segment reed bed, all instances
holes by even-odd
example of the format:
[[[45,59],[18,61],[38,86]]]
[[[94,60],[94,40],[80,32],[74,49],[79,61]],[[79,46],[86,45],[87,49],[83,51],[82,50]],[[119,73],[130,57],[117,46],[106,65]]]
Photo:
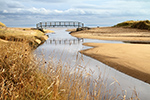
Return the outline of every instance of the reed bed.
[[[122,90],[120,85],[118,81],[114,78],[114,82],[111,83],[113,84],[107,84],[107,80],[103,78],[100,72],[99,76],[95,79],[93,76],[93,72],[91,70],[87,71],[85,67],[79,64],[77,64],[73,67],[69,64],[65,64],[61,62],[61,59],[57,61],[52,58],[47,61],[44,59],[38,58],[34,55],[33,54],[30,46],[24,42],[25,43],[17,43],[1,44],[0,47],[0,99],[3,100],[115,100],[139,100],[138,95],[135,90],[134,92],[133,90],[133,95],[129,98],[127,98],[127,94],[126,90]],[[117,89],[120,89],[121,93],[116,93]],[[110,89],[111,86],[115,86],[113,90]],[[77,60],[81,60],[80,58]]]

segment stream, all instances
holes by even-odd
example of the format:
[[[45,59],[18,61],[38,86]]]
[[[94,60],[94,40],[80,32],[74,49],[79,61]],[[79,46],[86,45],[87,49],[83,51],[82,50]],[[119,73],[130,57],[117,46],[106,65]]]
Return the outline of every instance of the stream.
[[[130,97],[131,95],[133,90],[135,89],[138,94],[138,97],[143,100],[149,100],[150,96],[150,85],[140,80],[134,78],[116,70],[102,63],[101,62],[87,56],[83,55],[79,53],[80,50],[92,48],[90,47],[84,46],[81,44],[86,42],[103,43],[124,43],[120,41],[107,41],[103,40],[87,39],[81,39],[74,37],[69,34],[69,32],[65,31],[68,28],[52,28],[49,30],[52,30],[56,32],[54,33],[48,33],[49,38],[45,43],[40,46],[35,50],[35,54],[38,56],[40,56],[43,54],[46,60],[49,60],[49,56],[53,56],[53,59],[57,60],[61,59],[63,63],[70,63],[72,64],[77,63],[81,63],[82,66],[86,66],[87,70],[91,70],[94,71],[94,77],[95,77],[100,74],[100,72],[101,70],[103,76],[105,73],[105,77],[107,78],[107,84],[110,84],[115,81],[114,80],[113,78],[115,78],[119,83],[122,89],[127,91],[128,96]],[[76,59],[79,57],[81,57],[82,61],[78,62]],[[100,71],[98,70],[98,66],[100,69]]]

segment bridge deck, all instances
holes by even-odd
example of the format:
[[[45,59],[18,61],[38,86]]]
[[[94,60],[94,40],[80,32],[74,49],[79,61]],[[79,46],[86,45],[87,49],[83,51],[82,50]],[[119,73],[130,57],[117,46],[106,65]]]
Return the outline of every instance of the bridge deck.
[[[84,23],[79,22],[67,21],[56,21],[54,22],[41,22],[37,24],[36,23],[36,27],[40,29],[48,27],[84,27]]]

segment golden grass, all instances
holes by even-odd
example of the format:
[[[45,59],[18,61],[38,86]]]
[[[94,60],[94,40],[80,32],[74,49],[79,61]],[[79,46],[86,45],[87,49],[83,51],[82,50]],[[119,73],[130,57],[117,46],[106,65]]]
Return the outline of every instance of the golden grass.
[[[1,22],[0,23],[0,27],[6,27],[6,25]]]
[[[101,74],[95,79],[92,74],[94,73],[90,70],[88,73],[85,67],[78,64],[75,66],[70,66],[70,64],[62,64],[61,60],[55,62],[52,58],[49,62],[47,62],[43,59],[38,59],[32,55],[31,47],[28,44],[24,42],[23,43],[19,43],[13,42],[15,43],[8,44],[4,44],[0,45],[0,51],[1,49],[0,56],[0,99],[3,100],[11,100],[9,99],[16,100],[99,100],[103,99],[108,100],[120,99],[124,100],[128,99],[133,100],[138,99],[138,94],[137,96],[136,90],[134,94],[131,98],[126,98],[126,91],[121,89],[120,85],[118,81],[114,79],[114,82],[108,86],[107,82]],[[119,88],[121,92],[117,95],[116,90],[118,88]],[[114,85],[118,85],[112,90],[109,88]],[[83,58],[79,58],[80,61]]]
[[[44,33],[38,30],[30,28],[10,28],[6,27],[8,28],[2,28],[0,29],[0,33],[3,34],[10,36],[34,36],[43,35]]]
[[[29,28],[14,28],[6,27],[4,28],[0,28],[0,39],[2,39],[8,41],[15,41],[20,42],[18,41],[23,42],[21,41],[26,40],[26,42],[28,42],[31,46],[35,48],[41,44],[42,42],[43,44],[48,37],[45,35],[46,34],[37,29]]]
[[[11,41],[15,41],[19,42],[17,41],[23,42],[21,41],[25,40],[30,44],[33,46],[33,44],[35,48],[36,47],[45,42],[46,39],[47,41],[48,37],[44,34],[54,32],[50,30],[44,30],[42,31],[35,28],[18,28],[4,27],[0,27],[0,39],[2,40]],[[4,24],[0,22],[0,26],[5,26]]]

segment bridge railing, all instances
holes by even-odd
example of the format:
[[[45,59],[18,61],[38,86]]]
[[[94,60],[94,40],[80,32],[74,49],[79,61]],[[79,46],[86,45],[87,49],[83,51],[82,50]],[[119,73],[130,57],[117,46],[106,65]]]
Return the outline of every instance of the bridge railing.
[[[84,27],[84,23],[80,22],[68,21],[56,21],[52,22],[41,22],[37,24],[36,25],[37,28],[41,29],[49,27],[79,27],[77,28],[82,27]]]

